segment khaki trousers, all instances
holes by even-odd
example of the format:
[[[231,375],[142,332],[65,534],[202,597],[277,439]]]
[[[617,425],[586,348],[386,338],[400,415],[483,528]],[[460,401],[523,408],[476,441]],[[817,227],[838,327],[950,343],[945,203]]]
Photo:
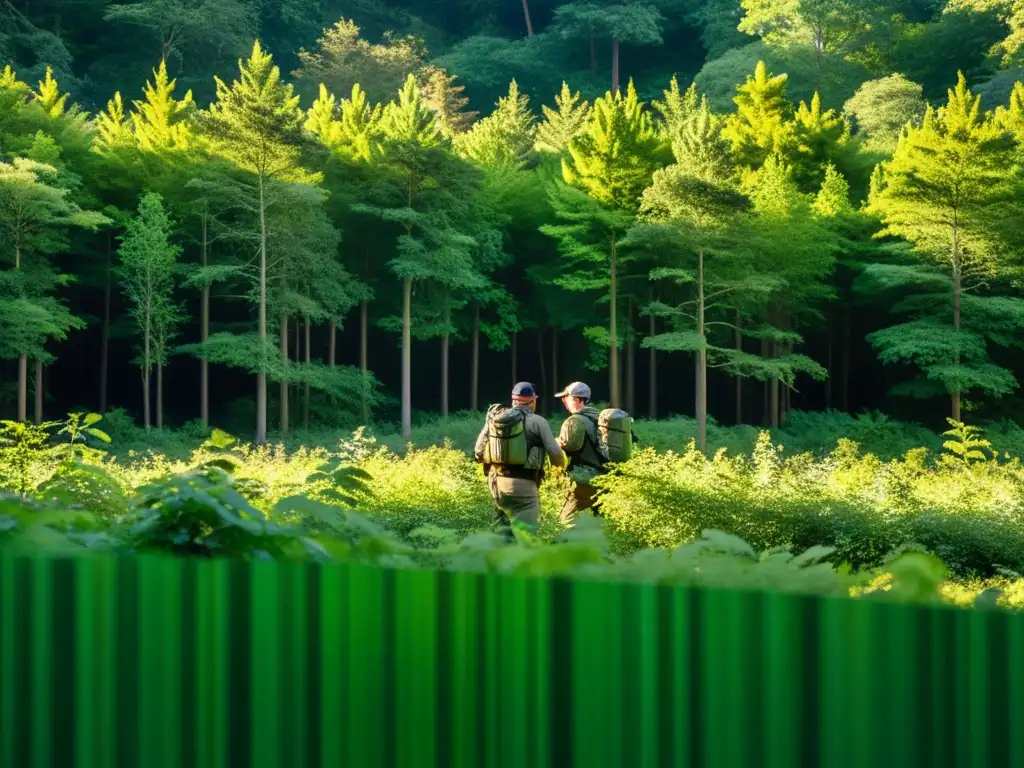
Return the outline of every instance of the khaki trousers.
[[[536,532],[540,511],[539,489],[536,482],[526,479],[503,477],[493,473],[489,477],[489,486],[496,508],[496,521],[508,536],[512,537],[511,522],[513,521],[529,528],[531,533]]]
[[[568,492],[564,503],[559,514],[561,522],[566,525],[572,525],[579,512],[592,508],[597,515],[596,503],[597,489],[591,486],[573,482]]]

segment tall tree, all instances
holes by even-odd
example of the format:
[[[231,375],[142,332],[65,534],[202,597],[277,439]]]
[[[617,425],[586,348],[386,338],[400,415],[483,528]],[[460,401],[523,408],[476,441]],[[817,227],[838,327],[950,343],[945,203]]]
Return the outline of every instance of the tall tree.
[[[868,271],[869,278],[899,281],[905,290],[916,290],[924,296],[901,302],[901,309],[913,311],[914,319],[873,334],[870,339],[884,363],[903,362],[919,367],[928,383],[941,385],[951,397],[951,418],[960,422],[963,394],[975,391],[998,396],[1014,390],[1018,384],[1009,371],[989,361],[985,340],[1003,342],[1007,337],[1008,326],[1019,327],[1022,302],[1004,297],[985,297],[975,292],[1008,268],[1006,235],[1015,220],[1017,182],[1015,141],[990,114],[981,112],[979,98],[971,93],[961,73],[956,87],[948,91],[947,104],[936,110],[929,107],[920,127],[911,128],[902,135],[891,161],[882,164],[883,183],[871,200],[871,208],[885,223],[882,233],[901,237],[912,243],[919,263],[894,268],[877,267]],[[913,391],[920,395],[934,394],[934,388],[918,387]],[[965,323],[965,312],[977,316]],[[988,330],[984,324],[1000,317]],[[936,294],[946,293],[940,302]]]
[[[756,170],[772,153],[787,157],[794,151],[796,144],[795,126],[792,120],[793,106],[786,96],[787,74],[770,75],[764,62],[759,61],[752,77],[748,76],[746,82],[738,88],[735,98],[736,110],[728,119],[722,134],[730,141],[738,166]]]
[[[174,98],[176,81],[169,78],[166,61],[162,59],[159,67],[153,71],[153,83],[147,81],[144,91],[144,99],[133,101],[135,110],[131,117],[132,133],[140,149],[147,151],[157,151],[170,149],[181,150],[188,148],[190,140],[190,129],[188,121],[195,109],[192,93],[188,91],[180,101]],[[120,135],[113,123],[117,111],[111,117],[108,130],[113,131],[113,139]]]
[[[154,368],[158,369],[157,386],[157,428],[162,427],[162,370],[167,360],[168,346],[180,314],[173,300],[175,270],[181,247],[169,241],[175,226],[166,213],[161,196],[151,192],[140,199],[137,215],[127,223],[125,233],[118,238],[121,243],[119,250],[120,264],[118,271],[125,296],[131,304],[131,312],[142,344],[138,361],[142,376],[144,425],[146,430],[151,429],[151,384]]]
[[[298,166],[302,136],[303,114],[291,86],[282,82],[279,69],[257,40],[248,61],[239,61],[240,77],[229,85],[216,78],[217,100],[203,116],[202,125],[217,150],[255,177],[255,210],[258,220],[258,324],[260,365],[257,376],[257,410],[256,441],[261,444],[267,440],[267,374],[273,354],[273,346],[268,337],[267,315],[268,259],[266,219],[268,210],[268,185],[275,179],[300,181],[311,177]]]
[[[555,11],[554,26],[563,37],[577,39],[588,35],[591,42],[591,65],[596,66],[593,47],[595,40],[609,41],[611,45],[611,94],[620,94],[620,50],[622,44],[640,46],[654,45],[663,43],[662,33],[663,17],[657,3],[652,0],[586,0],[560,5]]]
[[[619,262],[618,241],[624,235],[637,211],[641,194],[661,161],[661,144],[654,130],[650,116],[639,99],[631,80],[626,95],[609,93],[595,102],[593,113],[585,131],[570,142],[567,156],[562,161],[563,179],[569,187],[584,192],[583,196],[557,184],[553,187],[552,200],[557,217],[564,223],[543,227],[544,231],[557,239],[570,268],[562,282],[570,290],[591,290],[607,286],[609,302],[609,325],[604,333],[590,332],[595,339],[605,338],[609,349],[610,396],[613,406],[621,405],[618,318]],[[594,273],[599,264],[602,274]]]
[[[70,281],[70,276],[57,272],[49,257],[68,249],[67,231],[72,228],[94,229],[109,221],[100,214],[83,210],[69,200],[69,189],[60,185],[57,168],[28,159],[15,158],[12,164],[0,163],[0,231],[4,235],[0,242],[0,250],[13,268],[6,276],[2,287],[0,315],[4,356],[18,358],[18,420],[27,421],[28,361],[30,356],[39,361],[47,359],[45,344],[48,339],[64,339],[68,330],[85,327],[55,295],[58,289]]]
[[[454,143],[458,151],[481,166],[514,170],[521,170],[532,162],[537,133],[536,118],[529,106],[529,98],[520,92],[516,81],[512,79],[507,96],[500,99],[494,111],[488,116],[474,125],[470,131],[457,137]]]
[[[423,98],[428,107],[432,109],[437,117],[439,129],[442,135],[449,140],[458,135],[467,132],[479,114],[465,109],[469,102],[468,98],[463,96],[464,86],[454,84],[458,76],[448,74],[444,69],[436,66],[428,68],[424,77]]]
[[[411,435],[413,284],[426,283],[428,288],[439,289],[444,297],[437,304],[445,314],[450,310],[449,298],[451,289],[472,287],[483,281],[472,265],[473,239],[454,227],[452,211],[461,195],[473,194],[458,180],[465,170],[444,144],[434,113],[424,104],[419,87],[411,73],[396,99],[386,106],[382,120],[382,170],[387,176],[371,190],[373,202],[355,208],[392,224],[396,228],[395,256],[388,265],[402,284],[401,321],[382,321],[385,327],[398,326],[402,331],[402,432],[407,440]],[[445,316],[441,323],[420,328],[420,332],[438,332],[445,343],[451,327]]]
[[[560,92],[555,98],[555,109],[542,104],[543,121],[538,125],[536,147],[538,151],[559,155],[567,151],[570,142],[584,130],[590,118],[591,107],[588,101],[581,99],[579,92],[572,92],[567,84],[563,81]]]
[[[382,43],[371,43],[360,36],[360,28],[351,20],[342,18],[334,26],[325,30],[312,51],[300,50],[298,54],[301,65],[293,74],[312,96],[319,84],[324,84],[330,92],[337,94],[351,93],[354,84],[359,84],[373,102],[382,102],[397,91],[410,73],[419,76],[425,65],[426,52],[421,41],[414,37],[386,35]]]

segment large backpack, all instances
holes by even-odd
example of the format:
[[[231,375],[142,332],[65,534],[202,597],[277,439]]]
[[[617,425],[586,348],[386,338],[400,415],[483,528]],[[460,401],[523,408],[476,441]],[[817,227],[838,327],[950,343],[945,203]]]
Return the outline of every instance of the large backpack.
[[[603,463],[620,463],[628,461],[632,455],[632,446],[636,439],[632,431],[633,420],[624,410],[609,408],[600,412],[596,421],[588,416],[597,429],[597,451],[601,458]]]
[[[486,417],[487,439],[484,448],[483,463],[504,466],[525,466],[528,460],[529,450],[525,428],[527,413],[519,408],[509,408],[499,403],[488,408]]]
[[[602,411],[599,416],[598,423],[598,430],[603,450],[609,462],[620,463],[628,461],[632,455],[632,446],[635,439],[632,430],[633,419],[624,410],[608,408]]]

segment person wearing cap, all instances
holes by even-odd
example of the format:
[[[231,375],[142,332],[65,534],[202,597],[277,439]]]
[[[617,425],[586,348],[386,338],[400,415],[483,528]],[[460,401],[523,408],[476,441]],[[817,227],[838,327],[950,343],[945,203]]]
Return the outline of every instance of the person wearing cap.
[[[598,429],[599,409],[590,406],[591,390],[584,382],[572,382],[556,395],[570,414],[563,424],[557,441],[568,459],[566,473],[570,476],[571,486],[559,515],[564,524],[571,525],[580,511],[594,509],[597,490],[589,483],[595,476],[604,472],[604,461],[599,450],[600,440]]]
[[[524,412],[523,429],[526,441],[527,457],[525,466],[505,465],[486,462],[485,450],[493,434],[489,435],[490,419],[479,434],[475,447],[475,461],[483,464],[496,509],[496,521],[510,537],[512,520],[536,531],[540,512],[539,486],[543,479],[544,459],[546,455],[554,467],[563,467],[566,459],[546,419],[536,414],[537,392],[530,382],[520,382],[512,389],[512,407]]]

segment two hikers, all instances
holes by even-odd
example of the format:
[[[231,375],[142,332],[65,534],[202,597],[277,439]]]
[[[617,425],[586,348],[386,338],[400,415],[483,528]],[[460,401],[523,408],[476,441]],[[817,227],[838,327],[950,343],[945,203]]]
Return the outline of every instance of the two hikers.
[[[474,451],[476,461],[483,464],[497,511],[495,516],[507,535],[511,535],[511,522],[516,521],[535,531],[540,513],[539,488],[544,478],[543,471],[545,455],[550,459],[553,467],[564,467],[572,484],[558,516],[565,525],[572,525],[580,511],[597,508],[597,490],[591,483],[595,476],[606,473],[608,463],[628,461],[634,440],[629,414],[617,409],[598,410],[590,405],[591,390],[584,382],[574,382],[557,394],[569,414],[556,441],[547,421],[536,413],[537,392],[531,383],[519,382],[512,391],[512,408],[493,404],[488,410],[485,425],[478,437]]]
[[[555,468],[565,466],[565,456],[545,419],[535,413],[537,396],[534,386],[528,382],[520,382],[512,389],[512,408],[494,404],[488,410],[486,423],[477,440],[474,453],[476,461],[483,464],[497,511],[495,516],[507,535],[511,537],[511,522],[515,521],[535,531],[540,513],[539,488],[544,478],[544,459],[546,454]]]

